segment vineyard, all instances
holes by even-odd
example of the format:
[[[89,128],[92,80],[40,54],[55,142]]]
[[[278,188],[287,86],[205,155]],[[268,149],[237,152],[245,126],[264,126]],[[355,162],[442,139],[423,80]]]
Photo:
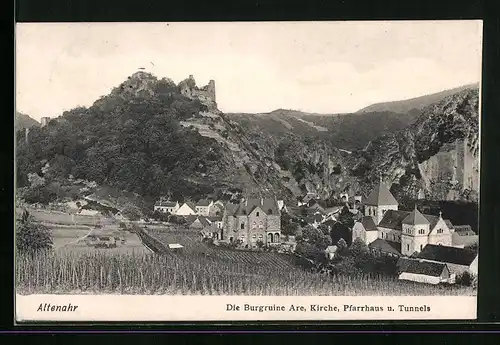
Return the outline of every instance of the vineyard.
[[[327,276],[305,270],[299,266],[296,256],[278,253],[246,251],[212,246],[201,241],[197,232],[178,228],[150,229],[132,225],[126,232],[120,231],[132,250],[123,252],[120,248],[101,250],[76,250],[86,245],[80,242],[67,246],[67,250],[55,250],[34,254],[17,254],[16,259],[16,291],[21,294],[43,293],[54,294],[64,293],[77,294],[162,294],[243,295],[346,295],[474,295],[474,289],[458,286],[436,286],[400,281],[395,278],[381,275],[341,275]],[[178,243],[184,247],[177,251],[170,250],[167,244]],[[146,247],[157,254],[146,254]],[[60,238],[67,230],[60,229]],[[130,235],[137,238],[134,243]]]

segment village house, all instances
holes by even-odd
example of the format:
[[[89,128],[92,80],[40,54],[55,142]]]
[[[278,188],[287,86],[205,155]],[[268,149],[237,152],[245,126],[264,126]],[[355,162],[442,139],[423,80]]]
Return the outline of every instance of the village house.
[[[181,216],[197,215],[196,208],[196,207],[193,203],[189,202],[186,202],[182,204],[176,212],[175,214]]]
[[[213,201],[205,199],[202,199],[195,204],[195,208],[196,214],[203,216],[209,216],[210,214],[210,209],[213,205]]]
[[[470,225],[456,225],[452,234],[452,238],[453,246],[458,247],[466,247],[478,244],[479,238],[477,234],[472,230]]]
[[[157,201],[154,206],[154,211],[158,211],[164,213],[166,213],[175,214],[176,212],[180,207],[179,203],[178,202],[168,201]]]
[[[451,247],[429,244],[415,257],[427,261],[446,263],[451,273],[458,276],[466,271],[476,276],[478,272],[478,254],[470,250],[455,247]]]
[[[421,260],[403,259],[404,263],[399,263],[400,271],[398,278],[401,280],[406,280],[423,283],[431,284],[448,283],[452,280],[452,276],[448,268],[447,264],[443,263]]]
[[[213,216],[218,216],[222,217],[224,210],[224,205],[222,201],[215,201],[209,209],[209,216],[215,217]]]
[[[300,198],[299,199],[297,205],[297,206],[301,206],[308,205],[310,201],[317,198],[317,194],[312,192],[308,192],[304,197]]]
[[[223,216],[223,229],[221,239],[231,241],[241,241],[242,245],[246,247],[253,248],[257,247],[257,242],[260,241],[266,245],[272,245],[280,243],[281,239],[281,215],[276,201],[272,199],[267,199],[262,198],[258,199],[245,199],[237,205],[227,204]]]
[[[454,229],[450,221],[442,218],[442,213],[438,216],[423,214],[416,207],[411,212],[399,210],[397,201],[387,187],[381,182],[367,198],[364,203],[365,209],[364,215],[353,225],[352,239],[360,238],[368,245],[377,239],[400,244],[401,254],[408,256],[421,251],[428,244],[433,244],[445,246],[453,246],[452,235]]]

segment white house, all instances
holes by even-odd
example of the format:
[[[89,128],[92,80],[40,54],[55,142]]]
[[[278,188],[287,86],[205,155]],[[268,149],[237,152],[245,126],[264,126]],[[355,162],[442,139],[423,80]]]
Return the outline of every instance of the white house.
[[[176,212],[180,207],[179,203],[178,202],[166,201],[158,201],[154,206],[154,211],[157,211],[165,213],[175,214]]]
[[[213,205],[213,201],[205,199],[202,199],[195,204],[195,208],[196,214],[203,216],[209,216],[210,214],[210,209]]]

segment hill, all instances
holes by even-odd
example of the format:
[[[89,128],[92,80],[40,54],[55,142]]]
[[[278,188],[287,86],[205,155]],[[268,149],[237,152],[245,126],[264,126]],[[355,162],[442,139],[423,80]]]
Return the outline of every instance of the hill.
[[[209,196],[234,201],[244,194],[258,194],[262,196],[275,197],[294,203],[297,197],[309,191],[317,192],[324,199],[335,197],[343,190],[366,195],[380,176],[391,185],[398,198],[425,197],[429,199],[461,200],[475,198],[477,187],[478,89],[468,89],[449,96],[440,102],[409,115],[385,112],[336,116],[323,116],[282,110],[266,114],[224,114],[217,109],[214,86],[198,88],[192,76],[177,85],[168,78],[159,79],[149,73],[137,72],[88,108],[77,108],[66,112],[43,128],[32,128],[30,143],[17,139],[17,186],[30,186],[28,174],[38,173],[47,183],[73,177],[147,197],[152,201],[161,196],[196,200]]]
[[[362,149],[371,141],[382,135],[397,131],[407,127],[420,115],[420,111],[412,111],[406,114],[383,111],[358,114],[313,114],[292,110],[279,109],[268,113],[253,114],[239,113],[232,113],[227,115],[246,129],[268,133],[272,135],[281,135],[285,133],[292,133],[302,138],[313,138],[330,142],[333,146],[350,151]]]
[[[34,127],[39,127],[40,123],[28,115],[18,112],[16,112],[15,117],[15,128],[16,132],[21,129],[29,128]]]
[[[379,103],[374,104],[357,111],[357,113],[365,113],[387,111],[399,113],[407,113],[413,110],[420,110],[434,103],[437,103],[449,96],[465,90],[479,88],[479,83],[473,83],[475,84],[470,84],[428,95],[418,97],[405,100]]]

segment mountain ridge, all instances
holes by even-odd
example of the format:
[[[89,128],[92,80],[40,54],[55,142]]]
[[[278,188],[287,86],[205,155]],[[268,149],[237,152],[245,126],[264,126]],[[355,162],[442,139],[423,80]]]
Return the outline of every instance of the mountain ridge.
[[[468,84],[434,93],[397,101],[380,102],[370,105],[359,110],[355,113],[364,113],[376,111],[389,111],[401,113],[405,113],[410,111],[413,109],[421,110],[430,104],[438,102],[448,96],[467,89],[479,88],[479,82]]]

